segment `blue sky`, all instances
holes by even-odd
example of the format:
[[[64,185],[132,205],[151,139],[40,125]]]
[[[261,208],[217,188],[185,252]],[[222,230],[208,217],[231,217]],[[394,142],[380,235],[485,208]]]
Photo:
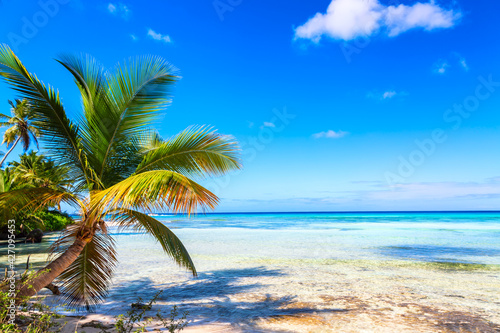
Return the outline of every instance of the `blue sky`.
[[[222,0],[122,2],[64,0],[26,1],[3,0],[0,6],[0,42],[10,44],[28,68],[43,80],[59,88],[69,114],[76,115],[80,107],[78,93],[69,75],[53,59],[64,53],[90,53],[109,67],[131,56],[153,54],[162,56],[179,68],[182,78],[175,89],[173,102],[157,128],[167,138],[192,124],[210,124],[223,133],[234,135],[242,144],[244,163],[243,171],[204,184],[221,197],[220,211],[303,211],[499,209],[500,202],[500,83],[500,31],[497,19],[500,3],[482,0],[434,1],[319,0],[301,1]],[[0,84],[0,99],[5,101],[2,112],[8,112],[7,100],[16,97],[5,85]]]

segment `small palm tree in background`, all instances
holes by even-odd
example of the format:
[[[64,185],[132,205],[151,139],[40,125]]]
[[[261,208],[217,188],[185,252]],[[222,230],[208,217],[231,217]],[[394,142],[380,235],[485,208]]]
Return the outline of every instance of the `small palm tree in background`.
[[[82,98],[82,110],[74,121],[69,119],[56,90],[44,84],[28,71],[7,45],[0,45],[0,75],[16,91],[32,105],[41,141],[48,154],[57,164],[67,167],[73,183],[71,188],[36,187],[16,190],[0,194],[0,206],[4,213],[28,206],[54,205],[63,202],[76,206],[80,211],[79,222],[67,229],[63,237],[54,245],[54,259],[19,290],[19,296],[32,296],[57,278],[62,284],[62,291],[72,306],[91,308],[104,299],[116,261],[114,240],[107,230],[104,219],[116,222],[123,228],[131,228],[149,233],[159,242],[165,252],[178,264],[196,274],[195,266],[183,244],[170,229],[146,213],[158,211],[190,213],[215,207],[219,199],[195,180],[208,176],[218,176],[240,167],[238,145],[232,137],[220,134],[206,127],[192,127],[167,140],[163,140],[151,127],[170,101],[170,88],[179,79],[172,67],[160,57],[141,57],[118,66],[111,73],[89,56],[80,57],[66,56],[58,60],[73,76]]]
[[[72,181],[69,176],[69,168],[65,166],[56,165],[53,160],[47,159],[45,155],[32,151],[19,156],[20,160],[11,162],[9,164],[14,174],[14,182],[24,187],[50,187],[64,191],[68,191],[72,185]]]
[[[72,182],[68,174],[69,171],[67,167],[57,165],[45,156],[34,151],[20,155],[18,161],[9,162],[9,166],[0,170],[0,192],[7,192],[29,188],[47,187],[62,191],[69,191],[72,185]],[[53,231],[56,226],[48,221],[43,220],[43,215],[54,207],[46,206],[44,207],[28,207],[17,212],[13,217],[16,222],[16,233],[21,236],[25,235],[35,228],[39,228],[43,230]],[[8,233],[8,224],[6,219],[0,219],[0,233]],[[57,211],[61,212],[61,207],[56,204]],[[49,214],[60,214],[53,210]],[[49,229],[48,230],[45,222],[49,222]],[[0,282],[0,290],[2,286]]]
[[[22,142],[24,153],[28,150],[32,140],[35,142],[38,148],[38,142],[37,138],[39,134],[38,130],[32,122],[34,119],[34,114],[28,100],[24,99],[22,100],[16,99],[15,102],[9,100],[8,102],[11,107],[11,116],[0,113],[0,118],[5,121],[0,122],[0,126],[9,128],[5,131],[2,144],[6,143],[9,149],[0,162],[0,168],[8,156],[20,141]]]

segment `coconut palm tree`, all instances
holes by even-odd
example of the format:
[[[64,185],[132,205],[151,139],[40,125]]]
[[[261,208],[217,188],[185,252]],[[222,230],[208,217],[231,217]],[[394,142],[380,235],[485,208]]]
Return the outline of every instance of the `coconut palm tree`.
[[[72,181],[68,175],[69,169],[64,166],[56,165],[53,160],[47,159],[45,155],[39,154],[34,151],[20,155],[20,160],[11,162],[8,164],[13,167],[14,177],[14,181],[25,187],[51,187],[63,190],[66,190],[72,186]]]
[[[169,103],[171,86],[179,79],[171,65],[159,57],[142,57],[117,65],[115,71],[108,71],[90,56],[64,56],[56,60],[70,72],[81,94],[82,110],[75,120],[70,120],[56,90],[42,82],[27,70],[8,46],[2,45],[0,49],[0,75],[11,87],[32,104],[42,142],[50,157],[58,164],[67,167],[73,183],[71,191],[46,187],[16,190],[0,195],[0,207],[12,209],[29,205],[53,205],[63,202],[77,206],[80,212],[80,221],[67,231],[55,245],[51,262],[20,288],[18,295],[30,297],[57,278],[62,284],[62,290],[71,305],[92,308],[105,297],[116,261],[114,241],[107,231],[104,219],[117,222],[121,228],[131,228],[149,233],[160,243],[164,251],[178,264],[196,274],[195,266],[183,244],[170,229],[146,213],[158,211],[180,212],[189,214],[200,210],[213,209],[219,201],[215,195],[199,184],[198,180],[208,176],[218,176],[240,167],[238,145],[232,137],[220,134],[205,126],[191,127],[164,141],[151,127]]]
[[[0,126],[9,128],[5,131],[2,144],[6,143],[9,149],[0,162],[0,168],[7,157],[21,140],[24,152],[28,150],[32,140],[35,142],[38,148],[38,142],[37,138],[39,134],[38,130],[32,123],[34,116],[31,106],[28,100],[24,99],[22,100],[16,99],[14,104],[14,102],[10,100],[8,102],[11,106],[11,116],[0,113],[0,118],[5,121],[0,122]]]

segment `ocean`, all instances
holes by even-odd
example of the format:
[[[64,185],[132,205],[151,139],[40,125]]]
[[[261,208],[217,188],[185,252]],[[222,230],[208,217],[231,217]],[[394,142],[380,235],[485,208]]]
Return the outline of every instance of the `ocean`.
[[[486,264],[500,264],[500,212],[367,212],[365,213],[243,213],[213,214],[190,216],[160,215],[155,217],[174,231],[194,254],[207,255],[244,256],[269,258],[306,259],[326,259],[411,260],[429,262],[448,262]],[[128,236],[120,235],[120,239]]]

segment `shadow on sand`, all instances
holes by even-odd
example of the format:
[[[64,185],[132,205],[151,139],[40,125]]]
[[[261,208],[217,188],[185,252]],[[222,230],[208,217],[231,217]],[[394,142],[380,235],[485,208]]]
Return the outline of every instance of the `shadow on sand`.
[[[289,316],[309,314],[317,314],[325,312],[347,311],[345,310],[320,310],[297,303],[294,296],[279,297],[258,292],[260,288],[264,284],[245,281],[247,280],[254,281],[260,278],[275,277],[284,275],[281,271],[269,269],[262,267],[222,270],[203,272],[196,278],[180,283],[172,284],[154,285],[150,279],[146,278],[127,282],[123,284],[113,286],[105,304],[97,309],[98,313],[110,314],[125,313],[130,309],[130,305],[140,297],[145,301],[151,299],[160,290],[164,290],[151,312],[151,316],[160,309],[163,313],[168,314],[174,304],[178,306],[180,311],[189,311],[188,319],[192,321],[191,326],[213,323],[228,323],[246,332],[270,332],[269,330],[263,331],[255,328],[254,322],[259,319],[267,319],[279,316]],[[57,300],[53,299],[51,304],[57,304]]]

